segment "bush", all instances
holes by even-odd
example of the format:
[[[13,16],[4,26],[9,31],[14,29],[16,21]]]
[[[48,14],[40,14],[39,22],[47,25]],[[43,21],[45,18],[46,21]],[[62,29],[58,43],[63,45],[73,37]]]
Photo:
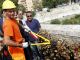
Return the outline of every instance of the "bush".
[[[61,21],[57,19],[53,20],[49,23],[54,24],[61,24]]]
[[[63,20],[62,23],[63,24],[80,24],[80,15],[76,15],[76,16],[70,19]]]
[[[61,20],[61,21],[58,19],[53,20],[49,23],[54,24],[80,24],[80,15],[76,15],[75,17],[69,19]]]
[[[78,20],[77,20],[73,18],[71,19],[67,19],[62,21],[62,24],[78,24]]]
[[[80,15],[76,15],[75,18],[80,18]]]
[[[33,18],[36,14],[33,10],[32,13]]]
[[[42,0],[42,4],[45,9],[45,7],[52,8],[56,8],[57,5],[60,5],[64,3],[68,3],[70,1],[68,0]]]

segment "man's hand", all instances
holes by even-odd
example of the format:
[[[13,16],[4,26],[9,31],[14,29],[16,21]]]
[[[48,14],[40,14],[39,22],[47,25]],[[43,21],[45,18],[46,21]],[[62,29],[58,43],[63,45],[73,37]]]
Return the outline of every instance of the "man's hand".
[[[25,39],[23,37],[22,40],[18,43],[24,43],[25,41]]]
[[[23,27],[26,32],[30,32],[31,31],[29,27],[27,25],[23,26]]]
[[[22,40],[24,44],[25,40],[25,39],[23,38]]]

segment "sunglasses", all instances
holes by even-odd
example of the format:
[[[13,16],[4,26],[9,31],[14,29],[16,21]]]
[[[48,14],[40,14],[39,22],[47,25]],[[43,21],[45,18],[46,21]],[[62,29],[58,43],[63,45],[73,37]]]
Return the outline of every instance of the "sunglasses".
[[[26,16],[28,17],[32,17],[32,15],[28,15],[30,16]]]

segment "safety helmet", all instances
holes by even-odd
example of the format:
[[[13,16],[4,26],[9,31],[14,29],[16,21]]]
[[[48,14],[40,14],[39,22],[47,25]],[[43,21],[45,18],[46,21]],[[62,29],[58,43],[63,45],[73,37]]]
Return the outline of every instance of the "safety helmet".
[[[2,5],[2,9],[9,9],[16,8],[15,4],[11,1],[9,0],[5,0]]]

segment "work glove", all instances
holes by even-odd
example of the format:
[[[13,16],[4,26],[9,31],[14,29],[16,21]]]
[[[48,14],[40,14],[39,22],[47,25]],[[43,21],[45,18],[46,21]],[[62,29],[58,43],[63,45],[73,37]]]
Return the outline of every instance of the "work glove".
[[[28,42],[24,42],[23,44],[22,42],[22,47],[25,48],[29,47],[28,46]]]
[[[26,32],[27,32],[31,31],[29,27],[26,25],[24,25],[24,28]]]

